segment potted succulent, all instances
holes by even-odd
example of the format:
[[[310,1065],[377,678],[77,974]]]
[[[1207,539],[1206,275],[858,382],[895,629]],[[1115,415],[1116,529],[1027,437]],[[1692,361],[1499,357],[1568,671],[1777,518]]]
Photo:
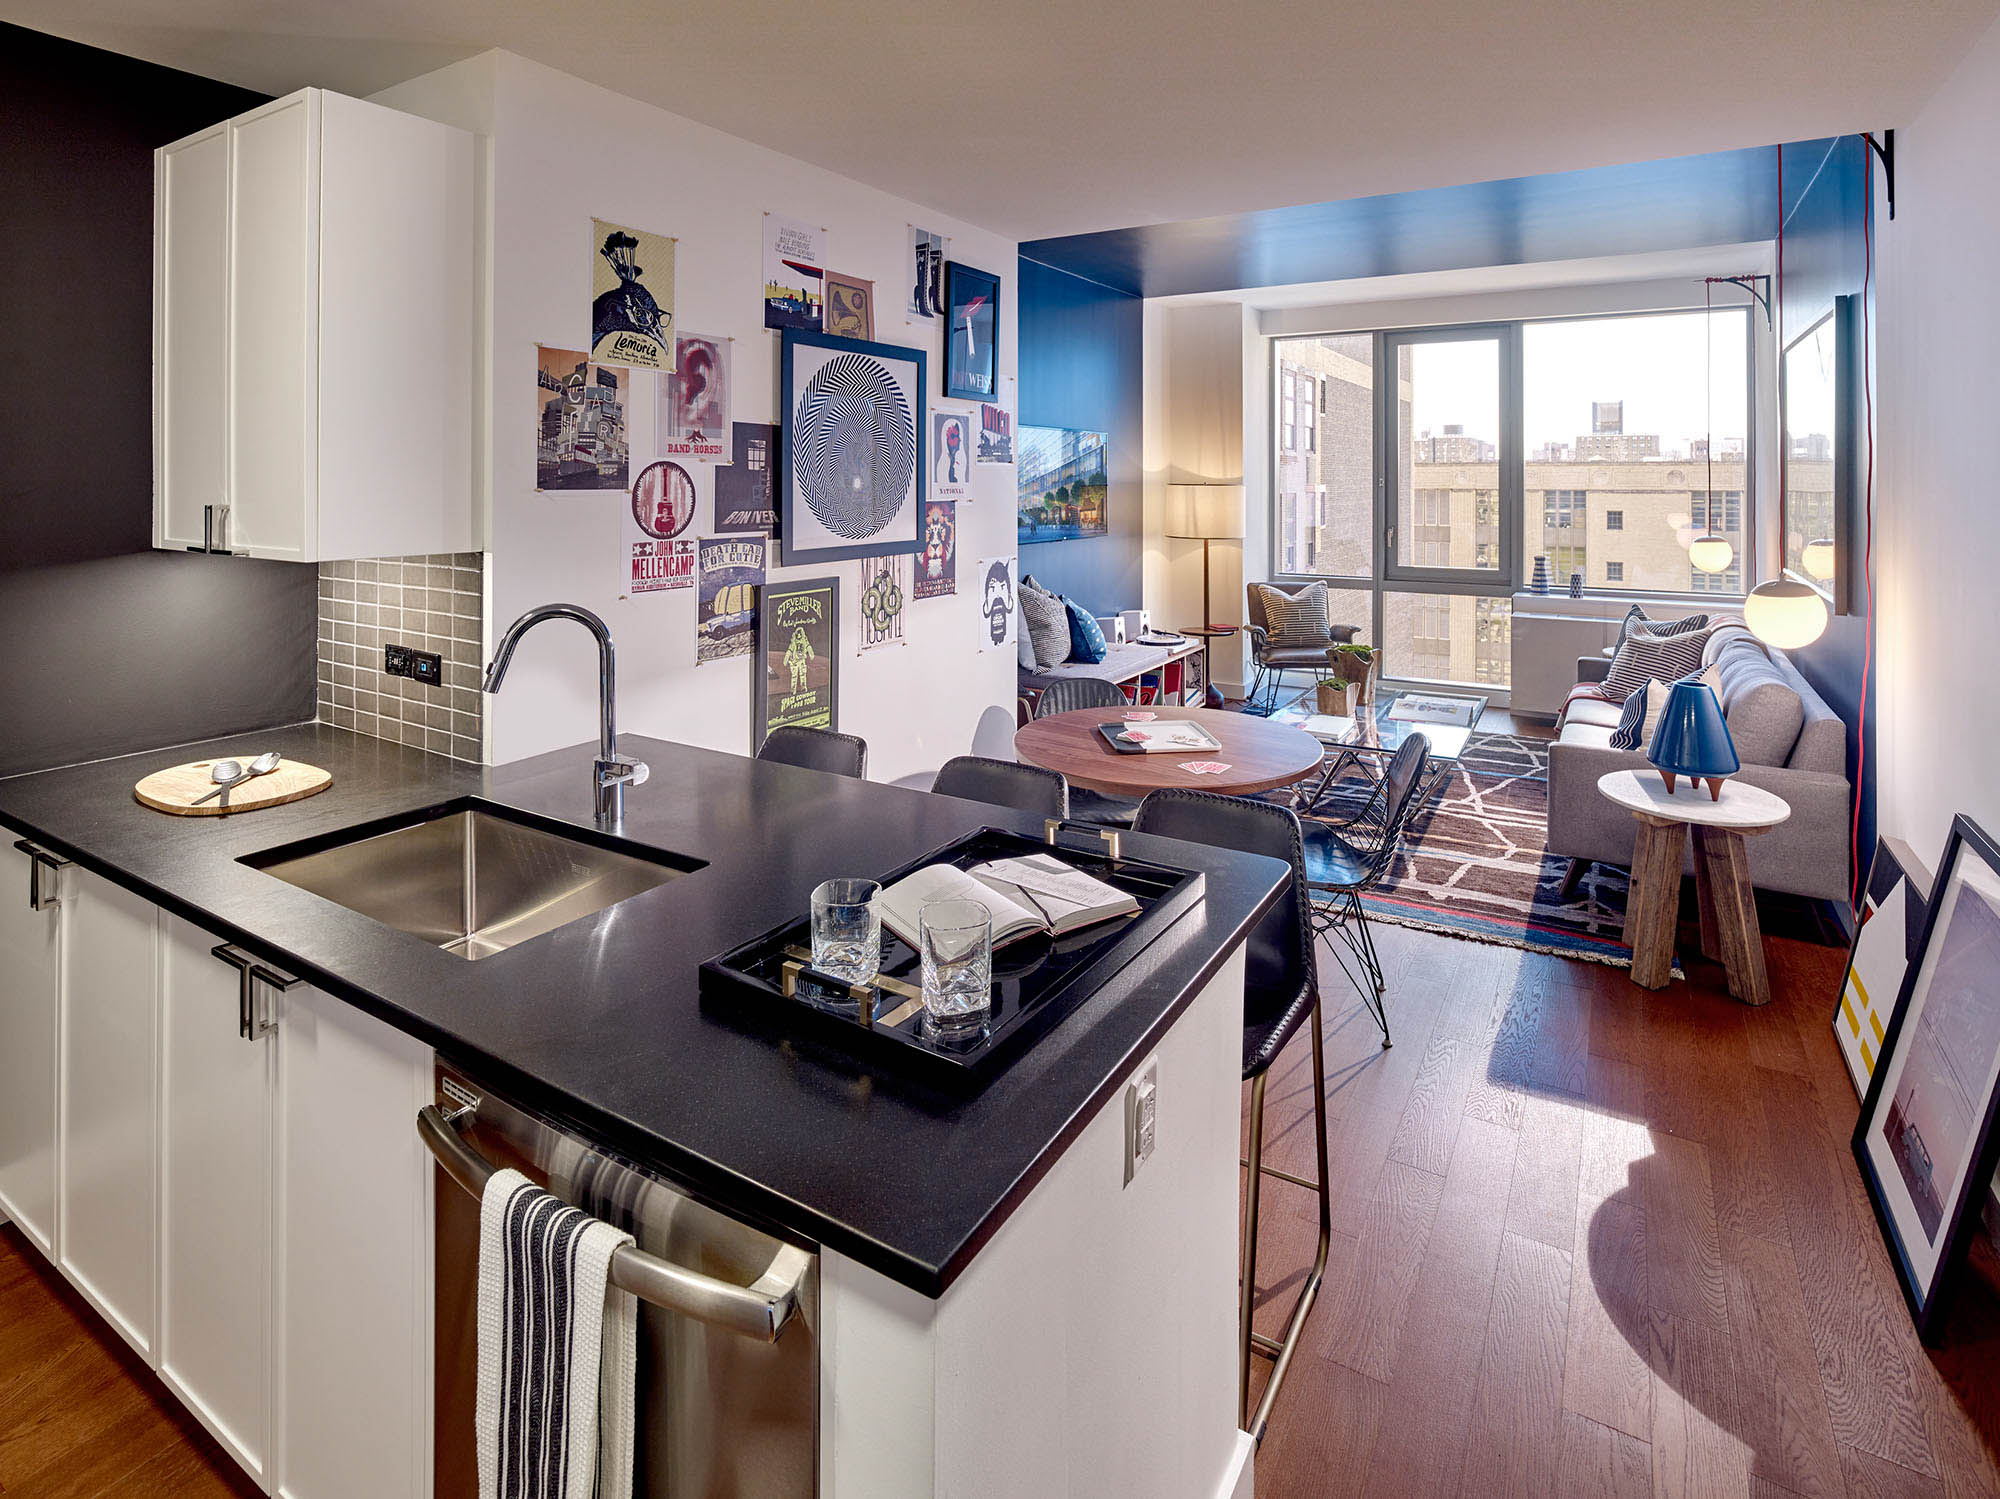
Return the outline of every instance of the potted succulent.
[[[1329,668],[1334,677],[1351,685],[1353,701],[1360,706],[1373,705],[1380,654],[1371,646],[1359,643],[1340,643],[1331,647],[1328,652]]]
[[[1352,712],[1352,698],[1353,684],[1343,677],[1328,676],[1315,679],[1317,713],[1323,715],[1337,717],[1349,717]]]

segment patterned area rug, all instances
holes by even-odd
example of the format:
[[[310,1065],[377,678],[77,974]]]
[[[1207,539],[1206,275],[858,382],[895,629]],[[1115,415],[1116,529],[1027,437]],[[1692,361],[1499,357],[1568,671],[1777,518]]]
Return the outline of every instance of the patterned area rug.
[[[1410,828],[1387,879],[1363,899],[1371,918],[1617,966],[1630,966],[1630,952],[1622,939],[1629,882],[1624,870],[1594,865],[1569,899],[1560,894],[1568,860],[1546,852],[1548,748],[1546,740],[1508,734],[1486,734],[1474,736],[1458,766]],[[1357,808],[1374,786],[1363,770],[1353,769],[1329,787],[1317,814],[1337,818]]]

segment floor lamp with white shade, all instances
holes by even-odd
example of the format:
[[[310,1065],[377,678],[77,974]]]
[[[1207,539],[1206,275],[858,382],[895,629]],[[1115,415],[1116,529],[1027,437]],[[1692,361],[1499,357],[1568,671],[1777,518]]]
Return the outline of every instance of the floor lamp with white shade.
[[[1211,607],[1209,549],[1212,540],[1241,540],[1245,533],[1244,486],[1236,483],[1170,483],[1167,537],[1177,539],[1197,539],[1203,542],[1203,626],[1212,632],[1227,633],[1236,627],[1215,621]]]

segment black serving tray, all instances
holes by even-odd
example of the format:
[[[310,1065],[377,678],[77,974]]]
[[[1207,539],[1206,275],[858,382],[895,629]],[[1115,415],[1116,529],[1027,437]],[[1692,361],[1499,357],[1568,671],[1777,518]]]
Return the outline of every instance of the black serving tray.
[[[919,954],[884,927],[881,972],[870,986],[850,986],[810,969],[810,916],[795,918],[700,966],[698,983],[702,1004],[754,1016],[785,1032],[820,1039],[886,1072],[903,1074],[936,1086],[976,1091],[1005,1069],[1037,1038],[1094,991],[1092,981],[1122,966],[1203,896],[1204,874],[1122,856],[1117,833],[1092,826],[1051,823],[1046,840],[987,827],[877,877],[885,886],[921,868],[945,862],[962,869],[995,859],[1047,853],[1134,896],[1141,910],[1055,939],[1034,934],[994,950],[991,1021],[977,1037],[955,1042],[925,1034]],[[1099,842],[1089,849],[1056,842],[1061,833],[1087,833]]]

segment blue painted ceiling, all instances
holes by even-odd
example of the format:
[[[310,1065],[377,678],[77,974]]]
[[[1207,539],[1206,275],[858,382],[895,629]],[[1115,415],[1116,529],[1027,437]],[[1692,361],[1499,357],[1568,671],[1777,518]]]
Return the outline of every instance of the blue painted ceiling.
[[[1024,257],[1083,276],[1119,291],[1147,296],[1200,293],[1453,269],[1544,262],[1764,240],[1775,234],[1778,193],[1777,151],[1763,147],[1029,241],[1020,246]],[[1787,148],[1787,165],[1808,154],[1802,146]]]

